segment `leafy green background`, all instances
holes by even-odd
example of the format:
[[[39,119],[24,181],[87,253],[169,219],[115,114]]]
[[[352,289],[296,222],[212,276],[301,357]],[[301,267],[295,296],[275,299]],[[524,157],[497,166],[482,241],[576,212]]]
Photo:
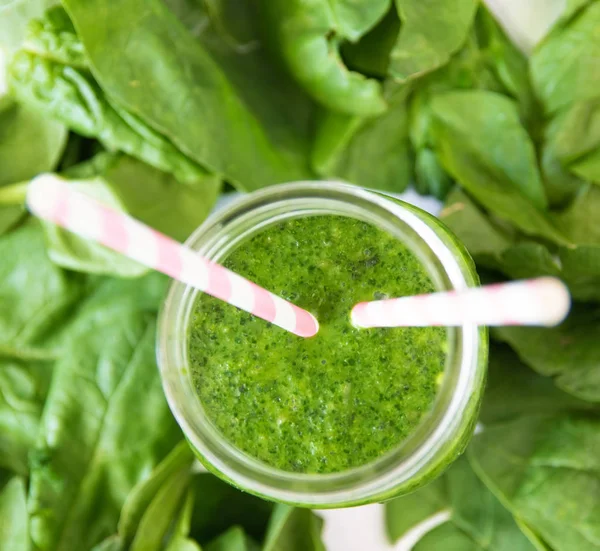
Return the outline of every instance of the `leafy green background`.
[[[223,190],[250,191],[289,180],[330,178],[385,192],[400,193],[412,182],[417,192],[445,201],[440,218],[466,243],[484,282],[552,275],[567,283],[575,303],[566,322],[553,329],[509,327],[493,329],[488,383],[478,431],[464,456],[430,486],[386,504],[387,531],[392,542],[438,512],[444,521],[417,542],[415,550],[528,550],[583,551],[600,549],[600,43],[600,1],[569,0],[554,27],[527,58],[514,46],[485,7],[475,0],[0,0],[0,54],[7,65],[7,92],[0,96],[0,549],[14,551],[200,551],[323,551],[322,521],[310,511],[270,503],[242,493],[209,474],[200,474],[164,400],[154,354],[156,316],[168,281],[124,257],[28,216],[23,203],[28,182],[39,173],[55,171],[75,187],[181,241],[205,220]]]

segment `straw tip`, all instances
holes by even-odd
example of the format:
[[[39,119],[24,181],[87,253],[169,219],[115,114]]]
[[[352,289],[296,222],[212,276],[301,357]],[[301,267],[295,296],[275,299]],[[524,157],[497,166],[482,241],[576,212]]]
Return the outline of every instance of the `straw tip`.
[[[551,326],[556,326],[563,322],[569,314],[571,306],[571,296],[568,288],[564,282],[557,278],[553,277],[543,277],[536,280],[540,290],[543,294],[546,307],[546,317],[544,325]]]
[[[42,218],[46,217],[53,212],[55,204],[59,199],[62,190],[65,183],[64,179],[54,174],[49,173],[45,173],[37,176],[31,180],[27,188],[27,196],[26,198],[27,206],[32,213]]]
[[[308,312],[303,312],[306,314],[303,319],[299,319],[297,324],[295,333],[299,336],[305,338],[310,338],[314,336],[319,332],[320,326],[318,321],[315,316]]]
[[[356,304],[352,309],[350,315],[350,319],[351,323],[354,327],[359,329],[371,327],[367,322],[367,317],[366,315],[368,303],[364,302]]]

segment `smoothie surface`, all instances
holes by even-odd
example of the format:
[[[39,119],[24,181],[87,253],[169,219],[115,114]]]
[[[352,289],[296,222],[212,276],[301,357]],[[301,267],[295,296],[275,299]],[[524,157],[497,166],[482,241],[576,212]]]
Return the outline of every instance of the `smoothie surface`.
[[[411,434],[432,405],[443,374],[447,348],[446,328],[396,328],[354,329],[348,313],[356,302],[433,292],[434,285],[416,256],[394,237],[370,224],[340,216],[326,215],[292,219],[271,226],[239,246],[222,263],[230,269],[313,313],[320,322],[320,332],[311,339],[300,338],[208,295],[199,294],[194,305],[188,339],[188,347],[191,376],[204,410],[223,436],[246,453],[274,467],[288,471],[307,473],[332,473],[367,464],[400,444]]]

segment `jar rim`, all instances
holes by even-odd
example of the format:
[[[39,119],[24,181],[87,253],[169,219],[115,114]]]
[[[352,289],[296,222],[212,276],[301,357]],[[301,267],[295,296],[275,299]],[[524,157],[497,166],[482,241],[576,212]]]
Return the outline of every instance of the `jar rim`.
[[[453,377],[445,377],[433,407],[409,438],[373,462],[341,472],[322,474],[311,474],[282,471],[252,458],[232,445],[206,419],[189,375],[187,352],[187,329],[197,291],[175,280],[171,285],[159,316],[157,348],[158,363],[168,404],[187,439],[208,464],[210,470],[244,490],[278,501],[313,507],[328,507],[362,502],[386,493],[415,476],[427,464],[433,460],[446,441],[457,434],[472,393],[477,388],[480,341],[477,325],[467,324],[453,330],[455,346],[445,369],[452,369]],[[445,242],[423,218],[416,213],[419,209],[387,196],[343,183],[328,182],[301,182],[272,186],[244,196],[212,215],[186,240],[185,244],[216,261],[251,232],[260,232],[266,226],[288,217],[327,214],[338,214],[362,219],[396,235],[426,265],[437,289],[463,289],[471,285],[459,260],[459,250],[452,250],[452,243]]]

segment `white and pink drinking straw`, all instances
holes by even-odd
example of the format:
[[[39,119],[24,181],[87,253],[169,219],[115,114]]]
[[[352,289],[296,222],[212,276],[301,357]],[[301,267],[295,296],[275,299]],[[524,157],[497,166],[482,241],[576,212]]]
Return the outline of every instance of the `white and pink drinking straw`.
[[[33,179],[28,187],[27,204],[30,211],[38,217],[58,225],[82,237],[99,243],[147,266],[259,317],[301,337],[312,337],[318,332],[319,324],[313,315],[202,256],[185,246],[126,215],[110,208],[83,194],[75,191],[63,180],[55,175],[45,174]]]
[[[469,323],[480,325],[497,326],[522,325],[555,326],[564,320],[570,310],[570,296],[566,286],[559,280],[550,276],[535,279],[496,284],[459,291],[444,292],[359,303],[351,311],[353,325],[360,328],[379,327],[424,326],[457,326]]]

